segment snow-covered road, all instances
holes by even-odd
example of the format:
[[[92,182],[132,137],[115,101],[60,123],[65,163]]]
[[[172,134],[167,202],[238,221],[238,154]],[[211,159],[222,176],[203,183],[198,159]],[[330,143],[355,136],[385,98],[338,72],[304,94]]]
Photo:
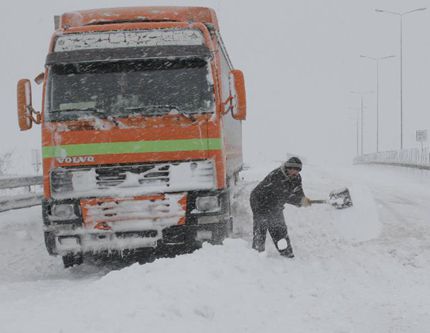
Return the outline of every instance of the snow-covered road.
[[[280,257],[268,238],[266,253],[258,254],[250,249],[252,222],[248,201],[249,192],[275,165],[255,166],[244,172],[235,207],[235,238],[227,240],[223,246],[205,246],[197,252],[172,259],[160,259],[151,264],[130,266],[119,270],[86,264],[64,271],[60,258],[49,257],[43,244],[40,207],[0,213],[0,332],[161,332],[374,332],[430,332],[430,172],[408,169],[364,166],[341,169],[306,165],[303,173],[305,193],[312,198],[324,198],[331,190],[346,186],[350,188],[354,203],[353,208],[338,210],[326,205],[315,205],[309,208],[286,207],[285,214],[296,256],[293,260]]]

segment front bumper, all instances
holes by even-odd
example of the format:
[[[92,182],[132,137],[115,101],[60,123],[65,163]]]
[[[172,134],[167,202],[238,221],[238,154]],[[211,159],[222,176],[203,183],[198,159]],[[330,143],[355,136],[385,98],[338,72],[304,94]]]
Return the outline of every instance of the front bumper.
[[[48,251],[51,255],[66,255],[72,253],[96,253],[106,251],[118,251],[133,250],[145,248],[157,249],[157,251],[169,251],[173,248],[179,246],[191,249],[201,246],[202,242],[207,241],[220,244],[230,230],[230,220],[228,196],[227,191],[194,191],[186,193],[187,198],[184,218],[177,224],[166,223],[166,219],[124,221],[117,221],[108,224],[115,227],[104,230],[87,227],[84,220],[84,215],[82,211],[82,201],[93,199],[86,199],[44,200],[42,204],[45,229],[45,240]],[[220,202],[220,209],[215,212],[198,212],[195,205],[197,197],[203,195],[218,195]],[[65,219],[54,221],[51,214],[51,209],[54,204],[73,204],[75,217],[71,219]]]

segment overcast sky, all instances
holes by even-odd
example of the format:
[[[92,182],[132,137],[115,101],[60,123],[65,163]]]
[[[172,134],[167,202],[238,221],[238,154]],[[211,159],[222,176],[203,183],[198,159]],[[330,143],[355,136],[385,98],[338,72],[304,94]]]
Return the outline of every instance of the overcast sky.
[[[360,54],[376,57],[392,55],[397,56],[380,63],[380,150],[398,149],[400,145],[400,108],[399,17],[375,13],[375,8],[401,12],[430,5],[429,1],[417,0],[322,0],[208,1],[153,1],[144,5],[187,5],[210,6],[216,10],[224,40],[235,67],[244,71],[246,81],[248,100],[248,120],[243,123],[245,160],[251,162],[264,158],[283,160],[287,153],[297,153],[310,161],[323,162],[350,163],[356,151],[355,121],[361,98],[349,91],[376,91],[376,67],[373,61],[360,58]],[[36,125],[32,130],[19,133],[16,112],[16,81],[21,78],[33,78],[42,71],[50,37],[53,31],[53,16],[68,11],[83,9],[142,5],[142,1],[49,0],[43,1],[17,0],[0,4],[2,35],[0,93],[2,104],[2,119],[0,123],[1,153],[12,150],[25,159],[31,149],[40,149],[40,127]],[[415,130],[430,128],[430,9],[404,17],[404,148],[418,147],[415,137]],[[365,96],[364,129],[364,152],[374,152],[376,148],[376,94]],[[32,86],[35,108],[40,109],[40,87]]]

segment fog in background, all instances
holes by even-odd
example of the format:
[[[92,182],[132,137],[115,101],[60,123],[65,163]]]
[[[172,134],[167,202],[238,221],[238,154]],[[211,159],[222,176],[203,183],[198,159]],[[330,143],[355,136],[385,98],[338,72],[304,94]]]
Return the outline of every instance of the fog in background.
[[[223,38],[234,66],[245,73],[248,102],[248,118],[243,124],[245,161],[251,163],[264,160],[283,160],[287,153],[296,153],[315,163],[351,164],[356,151],[356,109],[360,104],[360,96],[351,94],[351,90],[376,90],[376,64],[372,61],[360,58],[360,54],[376,57],[393,55],[397,57],[380,62],[380,151],[400,148],[399,47],[399,17],[375,13],[375,8],[401,12],[430,5],[429,1],[371,0],[284,0],[248,1],[244,0],[226,1],[110,1],[81,0],[41,1],[37,2],[16,0],[0,3],[2,39],[0,56],[1,62],[0,90],[2,119],[0,123],[1,153],[14,150],[16,159],[14,172],[30,172],[31,149],[40,149],[40,127],[36,124],[31,131],[19,132],[16,111],[16,82],[21,78],[34,78],[43,68],[50,38],[54,28],[53,16],[68,11],[97,8],[149,5],[179,5],[210,6],[216,10]],[[418,147],[415,137],[415,130],[430,128],[430,102],[429,98],[430,78],[430,9],[404,17],[404,148]],[[365,96],[364,131],[364,153],[374,152],[376,148],[376,94]],[[41,107],[41,87],[33,85],[33,104],[38,111]]]

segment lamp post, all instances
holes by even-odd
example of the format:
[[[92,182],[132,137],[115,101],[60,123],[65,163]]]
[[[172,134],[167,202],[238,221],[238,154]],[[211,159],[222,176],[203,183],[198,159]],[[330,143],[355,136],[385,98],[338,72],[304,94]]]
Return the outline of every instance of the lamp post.
[[[394,55],[387,56],[383,57],[372,57],[364,55],[360,55],[361,58],[364,58],[372,60],[376,62],[376,95],[377,93],[376,100],[376,148],[376,152],[379,152],[379,85],[380,87],[379,80],[379,61],[395,57]]]
[[[403,17],[414,12],[426,10],[428,8],[419,8],[411,10],[406,12],[402,12],[402,13],[390,11],[379,9],[374,9],[378,13],[383,13],[398,16],[400,23],[400,149],[403,149]]]
[[[350,91],[351,94],[355,94],[360,96],[360,109],[361,127],[360,131],[361,133],[361,150],[360,155],[363,155],[363,145],[364,141],[363,136],[364,113],[363,115],[364,105],[364,95],[369,94],[374,92],[372,91]]]
[[[356,156],[359,156],[359,136],[360,128],[359,124],[360,118],[360,112],[357,112],[356,115],[355,119],[356,137]],[[357,111],[361,111],[361,108],[359,107],[349,107],[350,110]]]

